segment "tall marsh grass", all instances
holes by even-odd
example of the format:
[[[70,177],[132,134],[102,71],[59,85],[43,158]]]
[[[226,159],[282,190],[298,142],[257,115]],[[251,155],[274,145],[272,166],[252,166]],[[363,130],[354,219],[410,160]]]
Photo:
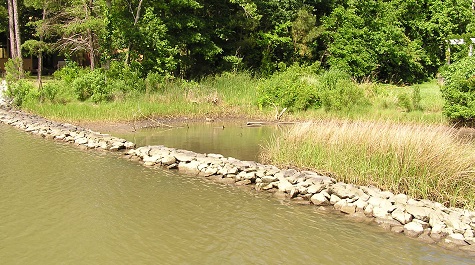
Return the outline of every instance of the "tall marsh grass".
[[[322,172],[329,173],[341,181],[363,185],[371,185],[397,193],[404,193],[414,197],[438,201],[446,205],[471,208],[475,208],[475,144],[460,139],[457,129],[441,125],[399,124],[392,122],[333,120],[319,120],[298,125],[287,132],[269,142],[263,154],[264,161],[283,166],[294,166],[302,168],[309,168]]]

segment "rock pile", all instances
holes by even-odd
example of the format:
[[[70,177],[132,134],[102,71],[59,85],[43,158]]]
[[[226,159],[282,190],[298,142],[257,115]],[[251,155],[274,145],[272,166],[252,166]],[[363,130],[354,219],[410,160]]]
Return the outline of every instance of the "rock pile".
[[[30,133],[44,137],[68,142],[87,148],[91,149],[95,148],[99,149],[115,151],[126,149],[134,148],[135,144],[122,139],[105,134],[94,132],[90,130],[69,124],[65,124],[49,121],[41,117],[29,114],[19,111],[0,109],[0,122],[13,126]]]
[[[274,166],[261,164],[250,161],[242,161],[217,154],[202,154],[160,146],[147,146],[129,150],[125,154],[131,159],[141,161],[147,166],[164,166],[170,169],[177,169],[183,173],[206,177],[218,182],[239,185],[252,185],[257,190],[267,191],[282,194],[286,197],[301,204],[311,204],[321,207],[331,207],[343,213],[357,217],[369,219],[389,230],[422,240],[429,243],[438,243],[444,247],[475,252],[475,212],[465,210],[457,208],[449,208],[439,203],[426,200],[417,200],[402,194],[396,194],[373,187],[359,186],[338,182],[333,178],[308,171],[298,171],[294,169],[281,170]]]

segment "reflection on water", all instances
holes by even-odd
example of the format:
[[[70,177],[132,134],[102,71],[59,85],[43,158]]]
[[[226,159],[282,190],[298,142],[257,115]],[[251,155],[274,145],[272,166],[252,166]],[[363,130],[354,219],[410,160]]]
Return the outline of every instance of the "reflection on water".
[[[126,139],[135,143],[139,146],[154,145],[162,145],[170,147],[194,151],[200,153],[219,153],[227,157],[232,157],[244,160],[256,161],[258,160],[261,147],[272,135],[280,132],[284,127],[275,126],[247,127],[245,123],[240,124],[222,123],[217,122],[215,123],[199,123],[183,124],[179,127],[167,128],[142,129],[135,133],[121,134],[113,134],[116,136]]]
[[[257,194],[242,189],[210,183],[203,179],[177,174],[173,172],[148,169],[113,154],[96,151],[82,151],[70,146],[31,136],[0,124],[0,264],[299,264],[473,264],[473,260],[416,241],[399,235],[390,234],[368,225],[349,222],[339,215],[322,214],[314,211],[312,207],[286,205],[264,194]]]

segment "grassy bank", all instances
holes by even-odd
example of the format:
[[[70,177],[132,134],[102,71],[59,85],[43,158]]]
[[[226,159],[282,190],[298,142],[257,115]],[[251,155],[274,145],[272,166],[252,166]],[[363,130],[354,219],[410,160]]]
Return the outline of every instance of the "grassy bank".
[[[335,120],[321,120],[314,122],[310,122],[297,126],[268,143],[262,158],[267,162],[283,166],[293,166],[313,169],[317,171],[330,173],[341,181],[363,185],[373,185],[385,190],[389,190],[398,193],[404,193],[414,197],[435,200],[447,205],[471,208],[475,208],[475,149],[473,143],[460,138],[457,129],[439,125],[399,124],[392,122],[378,122]]]
[[[77,121],[129,121],[140,119],[165,117],[184,117],[201,119],[208,118],[233,118],[273,120],[277,112],[282,111],[286,106],[276,100],[265,105],[260,104],[260,100],[266,95],[266,91],[276,85],[286,81],[277,80],[277,84],[269,83],[269,79],[257,78],[247,73],[226,73],[221,75],[205,78],[199,81],[169,80],[156,85],[152,88],[145,91],[130,91],[126,92],[119,90],[111,94],[111,100],[96,102],[89,100],[78,100],[71,81],[67,82],[52,79],[44,81],[43,92],[38,91],[36,84],[22,102],[22,108],[49,118],[58,120]],[[360,92],[359,104],[354,104],[346,108],[326,108],[318,102],[326,99],[317,99],[304,110],[288,108],[282,117],[283,120],[305,120],[319,118],[339,118],[365,120],[387,120],[408,122],[435,123],[446,123],[446,119],[442,114],[443,101],[438,83],[434,80],[423,84],[404,87],[374,83],[367,83],[355,84],[356,90]],[[317,91],[319,75],[305,76],[307,81],[302,83],[298,88],[304,91]],[[40,94],[46,94],[43,100],[39,100]]]

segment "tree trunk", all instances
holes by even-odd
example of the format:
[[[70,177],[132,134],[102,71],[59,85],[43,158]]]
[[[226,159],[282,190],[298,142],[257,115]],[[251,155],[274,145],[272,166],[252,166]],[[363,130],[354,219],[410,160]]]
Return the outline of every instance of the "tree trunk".
[[[9,27],[10,47],[10,55],[12,58],[16,58],[17,56],[16,45],[15,40],[15,36],[14,17],[13,4],[12,0],[8,0],[7,4],[8,8],[9,20]]]
[[[18,7],[17,0],[12,0],[13,15],[14,15],[13,19],[14,23],[15,41],[16,54],[16,58],[18,58],[18,68],[19,78],[23,77],[23,63],[21,51],[21,44],[20,31],[19,20]]]
[[[22,57],[21,52],[21,44],[20,31],[19,20],[18,7],[17,0],[12,0],[13,6],[14,20],[15,38],[15,43],[16,47],[17,57],[21,58]]]
[[[140,17],[141,7],[143,0],[140,0],[137,7],[136,13],[134,16],[134,27],[136,26]],[[130,51],[132,47],[132,44],[130,40],[129,42],[126,55],[126,65],[129,65],[130,63]],[[132,13],[132,8],[131,11]]]
[[[42,78],[43,56],[43,52],[42,48],[39,49],[38,58],[38,68],[37,72],[38,86],[41,91],[42,88]],[[43,26],[45,25],[41,24],[42,28],[39,35],[41,45],[43,45],[44,37],[44,33]],[[43,9],[42,20],[44,24],[44,22],[46,18],[46,7],[47,6],[43,5]]]
[[[87,33],[89,38],[89,50],[90,66],[91,70],[94,70],[95,68],[95,52],[93,35],[92,30],[88,29]]]
[[[90,67],[91,71],[95,69],[95,53],[94,40],[94,36],[93,32],[90,28],[88,29],[87,30],[87,34],[89,53]],[[92,13],[91,9],[93,4],[93,0],[89,0],[84,2],[85,16],[86,20],[89,19],[90,15],[92,15]]]

